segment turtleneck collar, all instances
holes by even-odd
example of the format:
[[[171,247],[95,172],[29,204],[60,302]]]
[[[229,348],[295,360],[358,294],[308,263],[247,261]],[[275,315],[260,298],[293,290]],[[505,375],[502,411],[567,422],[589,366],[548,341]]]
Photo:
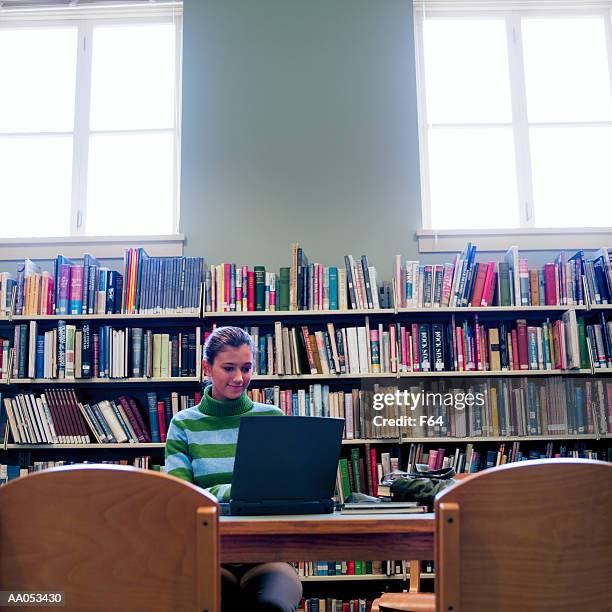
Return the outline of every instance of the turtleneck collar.
[[[212,384],[205,386],[200,406],[200,410],[205,414],[211,416],[233,416],[243,414],[251,410],[253,403],[251,399],[247,395],[245,391],[235,400],[217,400],[213,398],[211,394],[212,390]]]

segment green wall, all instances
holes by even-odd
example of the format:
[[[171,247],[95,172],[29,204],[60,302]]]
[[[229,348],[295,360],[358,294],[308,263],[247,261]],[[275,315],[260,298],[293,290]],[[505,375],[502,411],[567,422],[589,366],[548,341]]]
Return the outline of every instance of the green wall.
[[[344,253],[367,254],[383,278],[390,277],[393,255],[417,256],[414,232],[421,224],[419,168],[412,4],[411,0],[184,0],[182,123],[181,217],[180,228],[187,238],[186,255],[204,255],[209,263],[228,261],[277,267],[290,264],[290,242],[299,240],[311,260],[341,265]]]

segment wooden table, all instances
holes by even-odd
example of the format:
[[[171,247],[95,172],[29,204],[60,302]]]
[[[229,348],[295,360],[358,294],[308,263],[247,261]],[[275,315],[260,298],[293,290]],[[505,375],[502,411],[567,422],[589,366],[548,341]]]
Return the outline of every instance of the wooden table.
[[[344,515],[335,513],[322,515],[244,517],[220,517],[221,561],[226,563],[310,560],[353,559],[383,560],[388,559],[434,559],[434,514],[401,515],[397,514],[363,515]]]

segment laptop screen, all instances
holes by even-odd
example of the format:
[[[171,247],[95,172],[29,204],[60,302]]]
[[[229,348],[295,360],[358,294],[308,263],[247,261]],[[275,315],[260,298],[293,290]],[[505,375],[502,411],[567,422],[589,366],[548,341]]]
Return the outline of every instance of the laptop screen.
[[[325,417],[247,417],[241,417],[232,482],[232,499],[243,501],[286,500],[315,500],[328,499],[333,496],[340,453],[344,419]]]

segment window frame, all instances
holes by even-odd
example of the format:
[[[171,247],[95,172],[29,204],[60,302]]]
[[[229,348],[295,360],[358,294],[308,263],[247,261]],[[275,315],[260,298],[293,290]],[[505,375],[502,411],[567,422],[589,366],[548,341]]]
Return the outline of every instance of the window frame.
[[[604,243],[612,244],[612,227],[590,227],[554,228],[535,226],[535,217],[529,133],[530,126],[539,125],[554,126],[589,125],[589,122],[528,123],[526,90],[521,27],[521,19],[527,17],[596,17],[603,18],[606,35],[609,82],[612,91],[612,10],[609,3],[594,3],[586,7],[568,6],[557,8],[542,8],[536,1],[532,9],[523,2],[506,2],[503,8],[492,9],[490,2],[479,8],[472,2],[465,3],[454,9],[448,9],[449,3],[442,0],[437,7],[435,1],[415,2],[414,17],[419,146],[420,154],[422,228],[416,231],[420,252],[454,252],[462,248],[459,243],[476,237],[490,251],[506,250],[511,243],[522,248],[532,250],[558,249],[560,243],[567,244],[567,248],[599,248]],[[442,127],[462,124],[431,124],[427,121],[423,24],[425,19],[492,19],[504,19],[506,26],[506,36],[509,70],[512,124],[463,124],[468,126],[508,125],[512,128],[514,141],[519,220],[518,228],[471,229],[465,228],[439,230],[432,226],[432,214],[429,167],[428,133],[431,127]],[[595,124],[612,126],[612,120]]]
[[[9,237],[0,239],[0,260],[13,260],[17,252],[23,252],[19,245],[29,244],[36,248],[39,257],[55,257],[58,245],[62,247],[67,256],[81,256],[84,248],[95,246],[107,252],[117,252],[137,242],[149,244],[148,252],[153,255],[181,255],[184,236],[178,233],[180,206],[181,98],[182,92],[181,58],[182,40],[182,10],[179,3],[171,6],[127,7],[108,7],[71,10],[59,9],[5,12],[0,7],[0,29],[25,29],[77,27],[77,45],[74,119],[72,131],[60,132],[17,132],[6,136],[37,136],[64,135],[73,137],[73,151],[70,220],[70,234],[65,236],[43,237]],[[173,128],[95,131],[90,129],[89,121],[91,105],[92,38],[95,27],[114,25],[143,25],[160,23],[173,24],[175,29],[175,92],[176,99],[174,123]],[[106,236],[85,233],[87,208],[88,159],[90,136],[97,133],[174,133],[173,166],[172,228],[166,233],[154,236],[147,235],[137,236],[120,235]]]

